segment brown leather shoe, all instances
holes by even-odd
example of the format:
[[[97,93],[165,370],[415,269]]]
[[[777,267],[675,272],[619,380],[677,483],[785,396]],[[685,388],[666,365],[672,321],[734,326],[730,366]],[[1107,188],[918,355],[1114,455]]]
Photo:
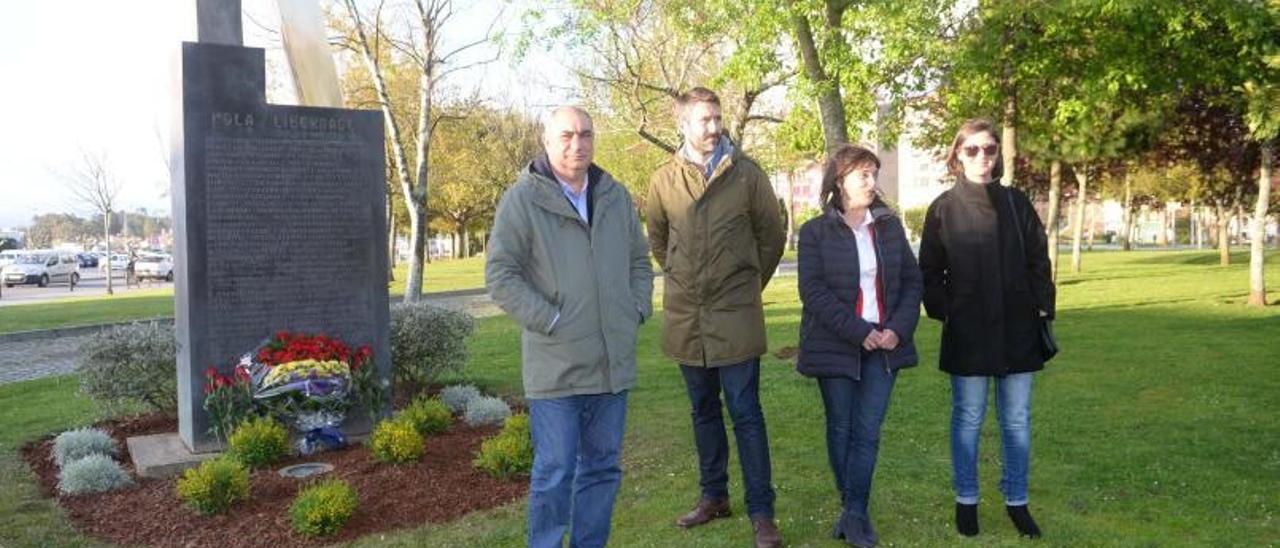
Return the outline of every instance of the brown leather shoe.
[[[708,499],[701,499],[697,506],[687,513],[677,518],[676,523],[679,527],[688,528],[698,526],[719,518],[729,517],[731,515],[729,499],[712,500]]]
[[[752,524],[755,534],[755,548],[777,548],[783,546],[783,540],[772,518],[753,519]]]

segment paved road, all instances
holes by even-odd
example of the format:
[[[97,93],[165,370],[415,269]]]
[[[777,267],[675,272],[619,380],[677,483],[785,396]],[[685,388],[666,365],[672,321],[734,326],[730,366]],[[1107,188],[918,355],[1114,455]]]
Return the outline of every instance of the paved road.
[[[50,300],[86,296],[101,296],[106,294],[106,279],[103,273],[95,269],[81,269],[81,281],[72,292],[68,284],[51,284],[45,288],[29,285],[0,288],[0,306],[27,304]],[[171,288],[173,284],[162,280],[152,280],[142,281],[138,284],[126,286],[123,274],[119,270],[113,274],[113,291],[117,294],[140,290],[149,290],[165,288]]]

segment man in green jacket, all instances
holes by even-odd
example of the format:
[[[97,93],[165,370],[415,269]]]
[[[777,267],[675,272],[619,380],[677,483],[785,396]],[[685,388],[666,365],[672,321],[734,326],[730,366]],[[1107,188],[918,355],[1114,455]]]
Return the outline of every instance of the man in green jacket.
[[[721,391],[732,419],[745,486],[747,510],[753,525],[757,546],[778,546],[782,542],[773,519],[774,503],[766,428],[758,397],[759,358],[767,349],[761,293],[780,261],[785,237],[778,204],[765,172],[722,134],[720,103],[715,93],[699,86],[677,97],[675,108],[678,126],[683,136],[683,146],[653,175],[646,206],[649,241],[654,255],[664,272],[664,316],[662,340],[663,353],[680,364],[692,408],[693,431],[699,459],[701,498],[695,508],[676,520],[680,527],[693,527],[730,514],[727,467],[728,444],[721,408]]]
[[[590,116],[577,107],[559,107],[548,115],[542,140],[547,153],[531,162],[499,202],[486,262],[486,285],[493,300],[522,326],[522,369],[525,394],[528,400],[534,455],[528,510],[528,546],[535,547],[561,546],[567,530],[572,546],[597,547],[607,543],[613,505],[622,475],[618,464],[624,429],[627,392],[636,380],[636,340],[638,327],[652,312],[652,271],[637,211],[627,190],[592,162],[594,133]]]

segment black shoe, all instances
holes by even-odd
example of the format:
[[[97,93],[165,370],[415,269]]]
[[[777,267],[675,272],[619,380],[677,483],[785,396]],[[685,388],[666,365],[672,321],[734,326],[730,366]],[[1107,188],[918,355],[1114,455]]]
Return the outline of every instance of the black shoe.
[[[955,521],[958,532],[963,535],[969,537],[976,536],[979,532],[977,508],[977,504],[968,504],[956,503],[955,508]]]
[[[832,535],[838,539],[843,538],[847,544],[861,548],[872,548],[878,544],[878,538],[867,516],[863,515],[856,515],[850,512],[843,512]]]
[[[1033,539],[1040,538],[1042,534],[1037,524],[1030,513],[1027,504],[1013,506],[1006,505],[1007,512],[1021,536]]]

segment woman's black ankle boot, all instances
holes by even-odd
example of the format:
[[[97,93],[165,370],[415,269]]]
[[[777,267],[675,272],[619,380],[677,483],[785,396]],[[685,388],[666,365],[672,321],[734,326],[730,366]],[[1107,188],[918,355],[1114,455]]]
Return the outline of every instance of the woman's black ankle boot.
[[[1041,532],[1037,524],[1029,512],[1028,506],[1024,504],[1015,506],[1006,506],[1007,512],[1021,536],[1023,536],[1035,539],[1041,537]]]
[[[960,534],[971,537],[977,535],[979,531],[977,508],[977,504],[968,504],[956,503],[955,508],[955,520],[957,529]]]

